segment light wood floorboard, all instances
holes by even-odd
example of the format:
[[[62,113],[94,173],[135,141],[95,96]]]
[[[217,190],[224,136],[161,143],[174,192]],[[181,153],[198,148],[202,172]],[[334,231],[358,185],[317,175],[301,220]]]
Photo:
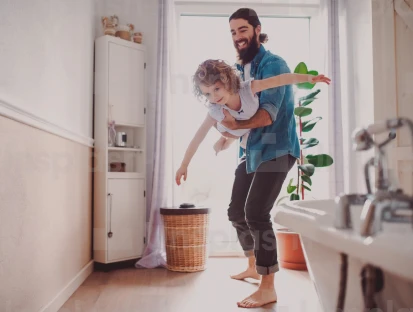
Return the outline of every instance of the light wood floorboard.
[[[94,272],[89,277],[69,299],[58,312],[129,312],[133,311],[146,312],[218,312],[245,311],[235,304],[256,290],[258,285],[254,280],[248,282],[232,280],[228,275],[238,273],[246,267],[246,258],[209,258],[207,270],[201,272],[191,273],[172,272],[165,269],[140,269],[130,268],[108,272]],[[321,312],[319,302],[313,285],[307,272],[286,270],[282,269],[276,275],[275,285],[279,301],[250,311],[305,312]]]

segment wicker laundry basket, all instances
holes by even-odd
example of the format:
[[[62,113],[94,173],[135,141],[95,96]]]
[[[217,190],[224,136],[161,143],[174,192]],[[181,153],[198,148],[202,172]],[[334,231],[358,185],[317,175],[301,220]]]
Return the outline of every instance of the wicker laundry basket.
[[[207,244],[208,242],[209,208],[161,208],[160,211],[164,224],[165,239],[167,263],[167,268],[172,271],[185,272],[194,272],[201,271],[206,269],[206,260],[208,256]]]

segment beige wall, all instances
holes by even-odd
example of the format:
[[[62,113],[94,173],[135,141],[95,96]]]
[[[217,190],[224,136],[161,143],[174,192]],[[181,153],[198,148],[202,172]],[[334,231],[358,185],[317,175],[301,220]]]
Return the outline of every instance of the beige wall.
[[[389,118],[402,117],[413,120],[413,90],[412,86],[413,76],[412,52],[413,48],[413,26],[411,18],[413,14],[413,0],[395,0],[392,2],[384,4],[377,2],[373,12],[373,37],[374,51],[373,55],[374,65],[374,99],[375,109],[374,116],[376,121],[381,121]],[[411,133],[407,128],[403,128],[397,132],[397,138],[387,148],[391,182],[408,194],[413,195],[413,158]],[[386,138],[386,133],[378,139],[382,140]]]
[[[0,116],[0,311],[39,311],[53,299],[82,269],[91,259],[92,196],[91,171],[91,148],[62,138],[4,117]]]

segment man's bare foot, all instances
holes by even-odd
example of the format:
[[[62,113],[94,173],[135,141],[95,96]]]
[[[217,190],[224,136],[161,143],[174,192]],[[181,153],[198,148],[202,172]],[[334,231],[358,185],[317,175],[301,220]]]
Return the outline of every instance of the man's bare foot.
[[[240,280],[242,280],[246,278],[251,278],[259,280],[261,279],[261,275],[260,275],[257,273],[255,268],[249,268],[241,273],[234,275],[229,276],[233,279]]]
[[[258,280],[262,279],[261,278],[261,274],[260,276],[256,271],[255,262],[255,256],[251,256],[249,257],[248,258],[248,265],[246,270],[238,274],[229,276],[233,279],[239,280],[243,280],[246,278],[252,278]]]
[[[237,302],[238,307],[247,308],[253,308],[260,307],[267,304],[272,303],[277,301],[277,296],[274,288],[272,289],[262,289],[261,286],[258,290],[251,295],[240,302]]]
[[[262,280],[258,290],[251,295],[240,302],[237,302],[238,307],[247,308],[253,308],[260,307],[269,303],[276,302],[277,298],[276,292],[274,286],[274,273],[262,276]]]

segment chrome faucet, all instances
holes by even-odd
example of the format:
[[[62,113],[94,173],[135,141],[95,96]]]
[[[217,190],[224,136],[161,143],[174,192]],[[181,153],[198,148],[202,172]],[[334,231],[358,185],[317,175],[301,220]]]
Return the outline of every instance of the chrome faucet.
[[[335,204],[336,202],[335,209],[334,226],[339,229],[349,229],[353,227],[351,220],[351,215],[350,213],[351,205],[362,205],[366,202],[367,198],[367,194],[341,194],[335,198]]]
[[[388,176],[388,171],[384,148],[389,142],[395,138],[395,130],[400,127],[406,125],[410,127],[413,136],[413,121],[403,118],[394,118],[381,123],[371,125],[366,128],[355,130],[353,136],[354,143],[353,150],[360,151],[368,150],[374,146],[376,149],[376,156],[372,158],[365,164],[364,171],[367,190],[367,194],[341,194],[336,197],[335,217],[334,222],[335,227],[341,229],[352,228],[350,213],[350,205],[363,205],[362,212],[360,218],[360,235],[364,237],[370,236],[382,229],[382,222],[410,222],[413,229],[413,197],[406,196],[401,189],[392,190]],[[372,193],[369,175],[369,169],[372,165],[376,170],[376,193]],[[377,143],[373,140],[372,135],[390,131],[388,139],[381,143]]]

